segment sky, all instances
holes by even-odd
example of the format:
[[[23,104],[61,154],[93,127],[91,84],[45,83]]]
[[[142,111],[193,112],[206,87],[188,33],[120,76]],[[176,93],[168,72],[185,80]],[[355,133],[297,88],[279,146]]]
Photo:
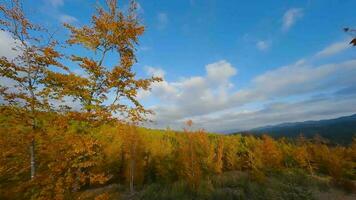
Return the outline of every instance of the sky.
[[[163,78],[162,82],[154,84],[151,91],[139,91],[138,98],[148,108],[154,111],[155,115],[150,117],[154,122],[145,125],[151,127],[181,129],[189,118],[193,121],[195,127],[203,128],[209,131],[222,132],[247,129],[286,122],[327,119],[356,113],[356,48],[348,44],[351,36],[342,31],[344,27],[356,27],[356,16],[354,12],[356,1],[352,0],[295,0],[245,1],[229,0],[223,1],[211,0],[138,0],[138,15],[146,30],[137,47],[137,62],[134,67],[138,77],[159,76]],[[28,0],[25,4],[25,9],[33,21],[43,24],[50,29],[57,31],[56,37],[61,40],[66,40],[68,32],[62,30],[61,25],[64,22],[80,26],[88,24],[95,5],[104,3],[100,1],[80,0]],[[0,32],[0,55],[11,56],[11,38],[4,32]],[[119,1],[121,9],[127,8],[127,1]],[[106,63],[115,62],[115,58],[109,58]]]

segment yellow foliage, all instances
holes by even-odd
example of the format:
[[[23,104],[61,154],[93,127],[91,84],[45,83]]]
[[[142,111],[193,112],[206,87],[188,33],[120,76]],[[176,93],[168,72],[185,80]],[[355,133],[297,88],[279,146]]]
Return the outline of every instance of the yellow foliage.
[[[105,193],[101,194],[95,197],[95,200],[109,200],[110,199],[110,195],[108,193]]]

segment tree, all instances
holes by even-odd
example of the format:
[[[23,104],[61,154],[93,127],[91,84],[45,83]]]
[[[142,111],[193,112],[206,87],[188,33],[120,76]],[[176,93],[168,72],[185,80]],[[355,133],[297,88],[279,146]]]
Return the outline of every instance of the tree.
[[[237,137],[235,136],[225,136],[227,137],[225,141],[224,140],[223,157],[223,164],[224,170],[228,171],[235,170],[237,169],[238,159],[239,159],[238,154],[239,141]]]
[[[223,160],[224,146],[224,142],[223,138],[220,137],[219,136],[215,142],[217,144],[211,144],[211,150],[209,158],[210,157],[211,157],[209,162],[212,166],[212,170],[213,172],[218,174],[222,173],[223,167]]]
[[[297,140],[297,146],[295,147],[293,156],[295,160],[296,160],[300,167],[305,168],[309,171],[310,174],[314,175],[314,168],[311,163],[311,155],[309,152],[310,149],[311,151],[311,145],[309,141],[305,138],[302,136],[300,136]]]
[[[211,144],[207,135],[203,130],[191,131],[185,128],[183,133],[177,135],[178,146],[177,147],[177,158],[178,174],[182,180],[186,181],[190,187],[192,191],[196,192],[200,184],[201,179],[209,172],[209,157]],[[191,127],[193,123],[192,120],[188,120],[185,124],[189,127]]]
[[[245,160],[242,162],[245,164],[246,168],[252,176],[252,178],[256,179],[258,181],[263,181],[265,178],[265,174],[262,172],[265,167],[263,159],[264,159],[264,155],[268,155],[262,150],[261,146],[263,146],[263,141],[252,136],[245,136],[243,142],[246,148],[247,149],[243,155]]]
[[[121,11],[117,6],[117,0],[106,0],[106,8],[98,6],[96,14],[93,15],[90,24],[79,28],[69,24],[63,24],[70,32],[70,36],[66,43],[70,46],[77,45],[85,51],[86,55],[73,54],[69,57],[70,61],[76,64],[84,75],[80,75],[72,73],[68,75],[52,72],[50,78],[53,93],[57,94],[58,97],[69,96],[75,101],[80,103],[82,112],[76,112],[72,113],[78,121],[87,121],[86,126],[98,126],[118,118],[130,123],[129,127],[132,127],[147,119],[147,114],[153,113],[149,110],[145,109],[137,99],[137,92],[140,90],[149,90],[153,82],[161,81],[161,78],[155,77],[144,79],[137,78],[135,73],[132,68],[136,61],[135,52],[135,48],[138,43],[138,37],[144,33],[144,27],[139,23],[135,12],[137,5],[133,0],[127,12]],[[136,140],[131,140],[133,145],[130,150],[130,163],[129,167],[130,175],[130,188],[133,193],[134,190],[135,171],[137,165],[134,151],[137,151]],[[117,63],[113,65],[108,65],[107,58],[109,57],[118,58]],[[129,132],[136,132],[133,128],[128,128]]]
[[[70,60],[78,65],[86,76],[82,76],[71,73],[69,82],[62,74],[53,73],[53,77],[56,77],[54,84],[59,92],[63,95],[68,95],[79,101],[86,115],[92,120],[109,119],[114,114],[120,115],[122,119],[129,119],[130,122],[138,122],[146,119],[146,115],[152,112],[145,109],[137,99],[137,92],[140,90],[148,90],[153,82],[160,81],[162,78],[154,77],[146,79],[138,79],[132,69],[136,61],[135,52],[135,47],[138,43],[138,37],[144,33],[144,27],[140,25],[136,16],[136,4],[132,1],[127,15],[117,7],[117,0],[106,0],[107,10],[102,7],[97,8],[97,13],[92,18],[90,25],[78,28],[69,24],[65,24],[71,33],[70,38],[67,42],[70,45],[78,45],[86,50],[87,55],[95,55],[90,57],[79,55],[71,55]],[[106,60],[109,57],[118,57],[118,63],[112,66],[108,66]]]
[[[141,136],[138,134],[137,129],[135,126],[129,125],[123,133],[123,138],[121,138],[125,141],[122,147],[123,147],[124,158],[126,162],[125,163],[125,178],[126,180],[129,184],[130,192],[134,194],[134,187],[137,182],[141,182],[142,184],[143,174],[143,169],[142,171],[143,166],[144,158],[143,160],[144,154],[144,145]]]
[[[277,168],[281,167],[282,157],[282,155],[279,149],[275,140],[269,136],[265,135],[263,135],[262,138],[262,142],[260,146],[260,148],[264,155],[262,160],[265,167],[270,168]]]
[[[31,158],[31,178],[35,178],[35,170],[36,166],[35,157],[35,140],[36,136],[40,131],[39,112],[52,110],[53,106],[49,101],[53,99],[50,95],[49,89],[47,85],[51,71],[50,67],[57,67],[66,70],[68,69],[58,62],[61,57],[60,53],[55,50],[57,43],[45,29],[30,22],[23,12],[22,3],[18,0],[12,0],[7,3],[0,3],[0,10],[1,15],[0,22],[0,29],[11,35],[12,39],[16,44],[12,48],[15,53],[14,58],[0,57],[0,74],[5,82],[1,82],[0,89],[0,94],[2,99],[2,103],[12,108],[12,111],[17,113],[20,118],[26,122],[31,128],[29,136],[31,140],[30,150]]]

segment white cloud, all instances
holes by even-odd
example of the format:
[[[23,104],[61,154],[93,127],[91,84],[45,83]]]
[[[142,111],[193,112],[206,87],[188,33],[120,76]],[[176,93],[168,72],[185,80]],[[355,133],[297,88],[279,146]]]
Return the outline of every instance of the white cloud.
[[[224,60],[222,60],[215,63],[209,64],[205,67],[206,69],[207,74],[207,78],[214,81],[219,81],[219,82],[227,80],[232,76],[236,75],[237,71],[231,64]]]
[[[61,14],[59,17],[59,21],[62,23],[73,23],[78,22],[78,19],[72,16],[64,14]]]
[[[153,96],[162,100],[169,101],[176,98],[179,95],[177,89],[169,83],[166,81],[164,80],[160,82],[156,82],[151,85],[151,90],[139,90],[137,96],[137,98],[141,100],[144,99],[149,98],[147,97]]]
[[[353,99],[355,101],[356,87],[349,87],[356,84],[356,59],[346,60],[341,62],[318,65],[312,63],[314,56],[309,59],[301,59],[293,64],[276,68],[259,75],[252,79],[250,84],[238,90],[234,88],[230,79],[237,74],[236,68],[230,63],[224,60],[209,64],[205,66],[206,74],[202,76],[195,76],[183,78],[175,82],[164,81],[155,85],[149,96],[157,98],[158,103],[151,108],[156,112],[155,120],[157,124],[154,126],[163,128],[167,126],[174,128],[181,128],[184,121],[192,118],[199,126],[212,130],[221,130],[235,128],[250,128],[258,126],[286,121],[294,121],[329,117],[346,114],[350,112],[356,112],[356,110],[347,110],[347,107],[353,106],[350,99],[342,101],[343,98],[335,96],[344,93],[350,94],[354,93]],[[321,101],[314,95],[324,95],[329,96]],[[328,106],[339,106],[340,110],[336,107],[332,109]],[[149,70],[155,74],[157,70]],[[310,101],[304,103],[308,98]],[[320,104],[314,103],[318,100]]]
[[[349,41],[340,41],[342,42],[337,42],[330,45],[325,48],[317,53],[316,52],[316,57],[325,57],[334,55],[341,52],[345,50],[350,46],[348,42]]]
[[[145,69],[148,75],[151,76],[157,77],[164,78],[165,74],[165,71],[163,69],[159,68],[157,68],[149,66],[145,66]]]
[[[3,31],[0,30],[0,57],[5,57],[9,60],[12,60],[16,58],[21,52],[15,50],[13,49],[20,45],[18,41],[13,38],[9,32]],[[15,92],[13,91],[17,91],[17,89],[15,89],[16,83],[17,82],[13,80],[5,77],[1,77],[0,75],[0,86],[9,88],[8,89],[8,91]],[[23,74],[23,72],[19,72],[19,76],[21,74]],[[1,99],[0,99],[1,102],[3,100]]]
[[[283,18],[283,22],[282,29],[285,31],[289,30],[295,23],[298,19],[302,18],[303,14],[303,9],[299,8],[291,8],[284,13]]]
[[[350,60],[345,62],[316,66],[305,64],[295,64],[278,68],[253,78],[251,87],[242,90],[236,93],[233,98],[235,102],[239,102],[239,104],[244,104],[250,101],[259,101],[270,100],[275,98],[288,97],[309,94],[315,92],[321,92],[327,90],[334,89],[335,87],[346,86],[356,82],[352,77],[356,75],[356,60]]]
[[[257,49],[261,50],[262,51],[268,50],[270,46],[270,43],[267,41],[265,41],[261,40],[257,42],[256,45]]]
[[[167,14],[163,12],[161,12],[157,14],[157,19],[158,23],[157,25],[158,29],[162,29],[161,30],[165,28],[168,25],[169,19]]]
[[[163,69],[149,66],[145,66],[145,69],[148,76],[160,77],[164,81],[152,83],[151,90],[139,90],[137,96],[138,99],[144,99],[149,97],[153,94],[156,97],[167,100],[168,99],[174,98],[177,94],[176,88],[171,85],[166,81],[164,79],[165,75],[165,71]]]
[[[152,87],[152,93],[159,97],[159,98],[167,100],[174,99],[179,95],[177,89],[166,81],[164,79],[162,82],[154,83]]]
[[[16,46],[16,40],[14,40],[9,32],[1,31],[0,32],[0,57],[4,56],[5,57],[11,60],[12,59],[18,55],[18,52],[12,49]]]
[[[152,89],[152,94],[157,97],[167,100],[166,102],[172,103],[178,105],[185,105],[192,108],[194,107],[196,103],[200,104],[200,101],[206,102],[219,103],[223,100],[223,96],[225,96],[227,91],[232,85],[229,81],[230,77],[236,74],[237,71],[231,64],[224,60],[214,63],[210,64],[205,67],[206,71],[206,76],[196,76],[192,77],[184,78],[179,81],[175,82],[169,82],[165,80],[161,82],[153,84]],[[157,68],[150,68],[146,67],[149,76],[152,76],[154,74],[161,74],[164,76],[165,72],[161,69]],[[217,95],[220,95],[220,102],[213,98]],[[204,106],[203,104],[197,107]]]
[[[136,96],[138,100],[146,99],[147,98],[151,95],[151,91],[147,90],[140,90],[137,92],[137,96]]]
[[[262,109],[246,111],[246,110],[239,111],[231,110],[215,115],[204,116],[204,117],[193,118],[193,121],[197,123],[197,125],[202,126],[208,130],[217,131],[221,131],[244,130],[262,126],[291,122],[326,119],[349,115],[356,113],[356,106],[355,95],[344,98],[335,99],[333,98],[323,98],[312,100],[311,99],[294,102],[282,102],[266,104]]]
[[[185,120],[186,117],[205,114],[211,111],[215,111],[224,106],[227,102],[228,93],[232,84],[229,79],[238,72],[231,64],[224,60],[207,65],[205,68],[206,72],[205,76],[196,76],[184,78],[176,82],[169,82],[165,80],[163,82],[155,84],[153,86],[151,95],[160,99],[162,102],[152,108],[157,114],[155,118],[159,124],[166,125],[176,125]]]

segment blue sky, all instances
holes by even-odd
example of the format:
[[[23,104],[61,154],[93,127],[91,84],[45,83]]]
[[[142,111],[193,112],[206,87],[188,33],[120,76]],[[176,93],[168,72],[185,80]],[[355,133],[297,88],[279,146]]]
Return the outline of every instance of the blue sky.
[[[135,66],[138,76],[158,75],[164,77],[164,82],[154,85],[151,92],[139,92],[139,98],[144,104],[155,111],[156,115],[151,118],[156,122],[148,125],[161,128],[170,127],[180,129],[186,119],[193,119],[197,127],[205,128],[211,131],[220,131],[238,129],[246,129],[264,125],[285,122],[323,119],[356,113],[356,49],[347,44],[350,36],[341,31],[346,26],[356,27],[356,16],[353,9],[356,5],[356,1],[352,0],[239,1],[233,0],[222,1],[214,0],[140,0],[138,12],[142,22],[146,27],[146,31],[141,38],[137,53],[138,62]],[[44,24],[52,30],[56,30],[62,22],[68,22],[80,26],[88,23],[97,1],[81,0],[30,0],[26,5],[26,9],[34,21]],[[57,36],[64,41],[67,31],[58,31]],[[127,7],[127,1],[121,1],[122,8]],[[107,63],[114,62],[114,58]]]

